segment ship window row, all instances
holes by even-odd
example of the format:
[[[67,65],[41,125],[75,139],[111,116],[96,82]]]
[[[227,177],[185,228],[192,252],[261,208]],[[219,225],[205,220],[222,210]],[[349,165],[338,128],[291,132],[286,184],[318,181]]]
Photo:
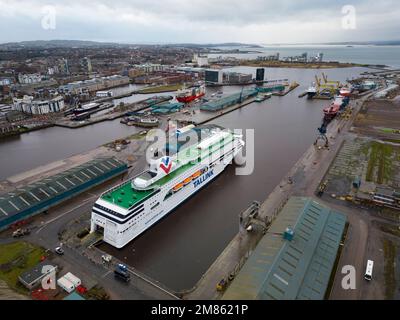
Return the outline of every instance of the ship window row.
[[[142,213],[142,214],[138,216],[130,221],[129,222],[129,226],[125,229],[121,231],[117,232],[120,234],[123,234],[124,233],[130,229],[134,226],[136,225],[136,221],[139,220],[141,220],[142,216],[146,214],[144,213]],[[159,204],[160,203],[156,204],[159,205]]]
[[[129,221],[136,220],[141,217],[144,213],[140,215],[138,215],[142,212],[144,212],[144,208],[142,207],[139,211],[133,214],[129,217],[124,216],[125,220],[118,220],[115,218],[99,211],[94,208],[91,210],[95,213],[119,224],[125,224]],[[133,218],[136,217],[138,218]]]
[[[136,223],[132,225],[131,225],[125,229],[121,231],[117,232],[120,234],[122,234],[126,232],[133,227]]]
[[[116,212],[108,208],[102,206],[95,203],[94,206],[96,208],[103,210],[103,211],[108,213],[121,219],[125,219],[140,212],[144,210],[144,203],[133,210],[129,211],[127,215],[123,215]]]
[[[158,201],[157,203],[152,206],[151,209],[152,210],[158,207],[160,204]]]

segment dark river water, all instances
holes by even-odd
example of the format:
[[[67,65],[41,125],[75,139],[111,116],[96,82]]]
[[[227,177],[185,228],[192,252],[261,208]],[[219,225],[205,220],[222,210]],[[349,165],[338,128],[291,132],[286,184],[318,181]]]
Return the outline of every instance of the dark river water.
[[[101,248],[120,258],[145,273],[175,290],[189,289],[196,283],[238,231],[238,214],[254,200],[264,200],[316,138],[317,128],[321,123],[323,107],[327,105],[327,101],[309,101],[304,98],[299,99],[298,95],[308,87],[316,74],[316,70],[288,69],[267,69],[268,79],[281,79],[288,78],[292,81],[296,81],[302,85],[285,97],[274,97],[261,103],[254,103],[217,119],[213,123],[232,129],[255,129],[255,171],[249,176],[235,176],[235,166],[230,166],[215,180],[153,227],[120,251],[104,244]],[[30,133],[0,142],[0,179],[17,173],[94,148],[99,145],[135,132],[134,128],[119,124],[119,119],[115,121],[102,123],[78,129],[51,128]],[[325,72],[331,80],[345,80],[356,76],[366,69],[354,68],[327,70]],[[224,92],[239,91],[240,87],[225,87]],[[251,68],[238,68],[242,72],[255,71]],[[138,99],[137,95],[130,99]]]
[[[238,214],[254,200],[264,200],[301,156],[314,141],[322,118],[322,110],[327,101],[308,101],[304,98],[299,100],[298,95],[308,87],[315,74],[313,70],[292,70],[272,69],[267,71],[270,79],[288,78],[300,82],[302,86],[285,97],[274,97],[261,103],[255,103],[233,112],[212,122],[228,128],[255,129],[255,168],[253,174],[246,176],[235,176],[235,166],[230,166],[219,177],[145,233],[120,250],[104,244],[100,247],[175,290],[192,288],[238,231]],[[329,79],[345,80],[360,73],[363,69],[326,70]],[[241,90],[236,87],[224,87],[225,92]],[[240,68],[242,72],[248,68]]]

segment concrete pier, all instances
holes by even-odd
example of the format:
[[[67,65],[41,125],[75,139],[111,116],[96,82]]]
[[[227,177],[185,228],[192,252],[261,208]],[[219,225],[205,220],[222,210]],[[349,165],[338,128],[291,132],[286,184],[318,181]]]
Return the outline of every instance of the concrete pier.
[[[279,184],[262,204],[259,210],[259,219],[269,222],[273,221],[288,200],[291,196],[298,195],[314,197],[315,191],[329,168],[330,164],[336,156],[342,145],[344,140],[344,133],[348,131],[351,125],[360,109],[362,104],[367,98],[367,97],[351,103],[348,108],[353,108],[352,119],[337,118],[330,124],[327,135],[330,143],[329,148],[322,148],[312,145],[309,148],[292,168]],[[221,297],[222,293],[216,290],[217,284],[223,279],[228,279],[234,277],[237,272],[244,263],[247,257],[263,234],[247,233],[238,233],[207,271],[193,289],[187,292],[184,296],[185,299],[217,299]]]

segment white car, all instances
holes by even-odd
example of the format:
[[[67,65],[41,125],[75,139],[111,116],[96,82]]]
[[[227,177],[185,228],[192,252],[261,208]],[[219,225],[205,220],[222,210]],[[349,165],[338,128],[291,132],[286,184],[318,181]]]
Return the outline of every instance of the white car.
[[[64,254],[64,250],[60,247],[56,247],[55,249],[55,253],[57,253],[59,255],[63,255]]]

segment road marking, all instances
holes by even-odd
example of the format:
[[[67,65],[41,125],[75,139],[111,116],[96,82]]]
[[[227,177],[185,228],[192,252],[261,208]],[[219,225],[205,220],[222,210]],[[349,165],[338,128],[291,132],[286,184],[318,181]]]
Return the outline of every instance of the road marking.
[[[67,214],[68,214],[77,209],[81,207],[87,203],[92,200],[93,197],[91,197],[85,200],[81,203],[75,207],[67,211],[52,219],[43,224],[36,232],[36,234],[37,234],[43,230],[47,225],[56,221]]]
[[[102,274],[102,278],[104,278],[110,274],[111,272],[112,271],[107,271],[103,276]]]

